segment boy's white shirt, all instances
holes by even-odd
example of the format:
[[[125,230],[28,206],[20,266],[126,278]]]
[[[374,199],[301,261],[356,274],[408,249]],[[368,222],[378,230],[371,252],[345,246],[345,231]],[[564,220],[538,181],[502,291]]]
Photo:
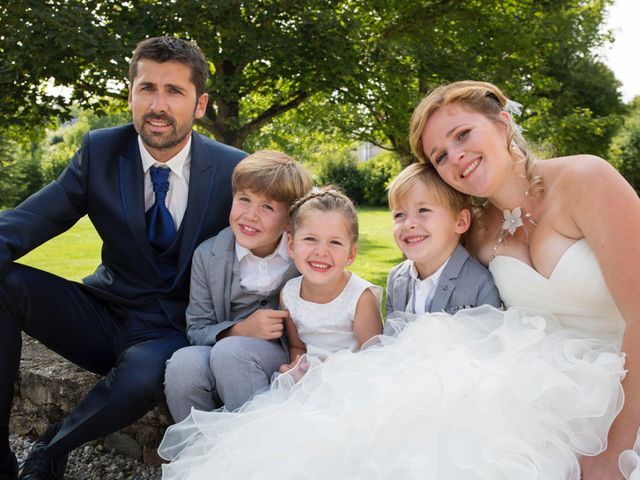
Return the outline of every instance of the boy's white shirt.
[[[287,233],[284,232],[279,243],[274,252],[265,257],[257,257],[248,249],[239,245],[236,241],[235,246],[236,255],[239,261],[240,273],[240,284],[243,290],[266,295],[274,291],[280,284],[285,273],[289,268],[291,264],[291,260],[288,254],[287,243]]]
[[[451,257],[450,255],[445,262],[430,276],[420,281],[418,272],[414,262],[411,260],[411,267],[409,273],[412,279],[412,294],[407,306],[407,312],[417,314],[422,314],[429,311],[429,308],[435,295],[437,286],[441,275]]]

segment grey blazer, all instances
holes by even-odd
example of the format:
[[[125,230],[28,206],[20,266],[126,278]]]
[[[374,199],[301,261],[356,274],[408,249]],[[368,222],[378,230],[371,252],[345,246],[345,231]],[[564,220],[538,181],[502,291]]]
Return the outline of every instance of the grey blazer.
[[[470,256],[463,246],[458,245],[451,256],[440,277],[429,312],[446,312],[452,314],[462,309],[488,304],[498,308],[502,306],[497,288],[489,271],[476,260]],[[392,269],[388,277],[386,303],[386,317],[389,318],[390,314],[395,311],[405,312],[412,293],[412,280],[410,274],[411,262],[406,260]]]
[[[255,303],[253,310],[249,309],[242,318],[231,318],[231,289],[234,276],[234,263],[236,258],[235,247],[235,238],[229,226],[217,235],[201,243],[194,252],[191,275],[190,300],[186,312],[187,336],[193,345],[214,345],[219,334],[259,308],[278,308],[279,302],[279,291],[288,280],[299,275],[293,263],[285,273],[278,288],[274,294],[263,298]]]

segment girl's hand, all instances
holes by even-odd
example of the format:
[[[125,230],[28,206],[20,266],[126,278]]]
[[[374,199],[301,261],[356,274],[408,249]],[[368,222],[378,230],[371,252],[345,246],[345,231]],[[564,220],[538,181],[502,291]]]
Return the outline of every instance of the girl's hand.
[[[288,373],[293,377],[296,382],[300,380],[304,375],[308,369],[309,365],[305,355],[302,356],[298,355],[294,361],[288,364],[281,365],[279,369],[279,373]]]
[[[295,363],[293,361],[292,363],[280,365],[278,372],[281,373],[285,373],[292,369],[294,367]]]

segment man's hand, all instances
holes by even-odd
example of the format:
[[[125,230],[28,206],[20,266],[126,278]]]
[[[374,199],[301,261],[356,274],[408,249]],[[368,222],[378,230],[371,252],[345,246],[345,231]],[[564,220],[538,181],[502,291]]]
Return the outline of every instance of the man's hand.
[[[258,309],[246,318],[233,326],[230,330],[231,335],[255,337],[267,340],[274,340],[282,337],[284,329],[284,319],[289,316],[289,312],[285,310]]]

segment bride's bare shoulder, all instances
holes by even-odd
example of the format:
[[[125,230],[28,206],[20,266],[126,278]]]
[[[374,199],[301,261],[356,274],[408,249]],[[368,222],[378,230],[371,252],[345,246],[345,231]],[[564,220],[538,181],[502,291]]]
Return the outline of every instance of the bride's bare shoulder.
[[[593,185],[605,179],[619,176],[615,168],[605,160],[597,156],[585,154],[554,158],[539,162],[539,169],[544,180],[544,189],[546,194],[562,197],[578,195],[591,189]]]
[[[539,162],[539,166],[545,180],[545,182],[559,180],[566,182],[572,179],[579,180],[587,179],[604,172],[616,171],[607,161],[598,156],[586,154],[575,155],[555,158]]]

